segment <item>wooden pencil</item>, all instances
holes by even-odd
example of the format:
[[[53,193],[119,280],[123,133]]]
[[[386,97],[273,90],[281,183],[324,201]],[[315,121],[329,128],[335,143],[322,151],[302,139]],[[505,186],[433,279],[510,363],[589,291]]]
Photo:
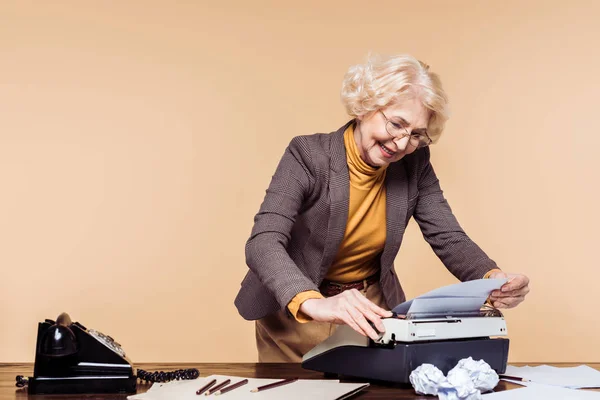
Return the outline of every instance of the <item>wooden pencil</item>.
[[[225,381],[219,384],[210,390],[204,393],[207,396],[212,394],[225,386],[231,382],[231,380],[230,379],[226,379]]]
[[[223,394],[235,389],[248,383],[248,379],[243,379],[243,380],[219,390],[214,393],[216,397],[217,396]]]
[[[298,380],[298,378],[289,378],[287,379],[286,379],[269,384],[261,386],[251,390],[254,393],[273,388],[288,384],[294,382]]]
[[[504,379],[508,379],[520,381],[529,382],[530,380],[525,378],[512,376],[506,375],[502,375],[502,373],[499,377]]]
[[[198,395],[200,395],[203,393],[207,390],[211,388],[216,382],[216,379],[213,379],[195,393]]]

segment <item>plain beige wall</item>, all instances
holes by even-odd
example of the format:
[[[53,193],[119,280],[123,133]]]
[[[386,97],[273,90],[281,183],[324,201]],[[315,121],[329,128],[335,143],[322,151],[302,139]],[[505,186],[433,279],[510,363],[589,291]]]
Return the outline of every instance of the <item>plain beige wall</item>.
[[[328,2],[88,1],[4,2],[0,5],[0,279],[0,362],[33,361],[37,322],[66,310],[74,320],[114,336],[133,361],[249,362],[256,360],[253,325],[239,316],[232,303],[245,272],[244,245],[270,178],[287,143],[295,135],[335,130],[348,120],[338,99],[342,77],[349,65],[364,61],[367,53],[410,53],[430,64],[440,74],[450,97],[453,114],[443,138],[433,149],[433,162],[450,204],[466,231],[503,269],[530,275],[532,292],[522,306],[506,312],[511,343],[510,361],[599,362],[598,271],[599,136],[597,127],[600,60],[598,52],[600,7],[597,1],[442,1]],[[454,281],[411,222],[395,266],[409,298]]]

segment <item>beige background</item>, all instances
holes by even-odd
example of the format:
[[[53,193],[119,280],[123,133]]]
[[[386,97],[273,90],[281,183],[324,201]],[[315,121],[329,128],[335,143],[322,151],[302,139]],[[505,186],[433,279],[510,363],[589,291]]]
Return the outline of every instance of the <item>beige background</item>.
[[[524,305],[506,312],[511,342],[510,361],[600,362],[598,296],[599,159],[598,106],[600,59],[598,54],[600,2],[592,1],[467,1],[305,2],[301,5],[290,2],[75,1],[3,1],[0,6],[0,282],[0,361],[33,361],[37,322],[65,311],[81,323],[109,334],[122,344],[133,361],[247,362],[256,360],[253,325],[239,317],[232,303],[245,272],[244,245],[274,169],[288,142],[294,135],[333,131],[348,120],[338,99],[342,77],[349,65],[364,61],[367,53],[410,53],[430,64],[443,78],[454,113],[439,144],[432,149],[434,164],[450,203],[466,231],[503,269],[530,275],[532,291]],[[455,281],[424,241],[415,223],[411,223],[395,267],[410,297]]]

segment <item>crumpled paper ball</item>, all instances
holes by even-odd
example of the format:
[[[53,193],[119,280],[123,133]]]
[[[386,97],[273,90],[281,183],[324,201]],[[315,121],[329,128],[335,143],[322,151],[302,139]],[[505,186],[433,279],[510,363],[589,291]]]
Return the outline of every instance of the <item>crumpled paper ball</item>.
[[[481,393],[475,386],[469,374],[466,370],[454,368],[448,374],[446,381],[442,383],[438,389],[438,397],[442,400],[482,400]]]
[[[499,382],[499,375],[483,360],[475,361],[470,357],[465,359],[460,360],[456,367],[449,371],[449,376],[453,370],[460,369],[467,372],[476,389],[480,390],[483,393],[493,390]]]
[[[481,393],[489,391],[495,387],[499,381],[499,377],[495,371],[483,360],[475,361],[470,357],[462,360],[449,372],[446,378],[438,368],[431,364],[423,364],[411,372],[409,379],[418,394],[422,394],[437,395],[440,400],[482,400]]]
[[[415,390],[418,394],[433,395],[438,395],[438,387],[446,378],[440,369],[431,364],[423,364],[411,372],[409,379]]]

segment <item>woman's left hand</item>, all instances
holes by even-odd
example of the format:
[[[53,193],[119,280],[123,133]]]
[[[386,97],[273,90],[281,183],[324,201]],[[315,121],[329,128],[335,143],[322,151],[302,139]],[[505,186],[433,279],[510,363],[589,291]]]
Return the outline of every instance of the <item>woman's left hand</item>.
[[[495,290],[490,294],[489,299],[495,308],[512,308],[524,301],[526,295],[530,292],[529,285],[529,279],[527,276],[520,274],[514,274],[497,271],[490,274],[489,278],[507,278],[508,280],[499,290]]]

